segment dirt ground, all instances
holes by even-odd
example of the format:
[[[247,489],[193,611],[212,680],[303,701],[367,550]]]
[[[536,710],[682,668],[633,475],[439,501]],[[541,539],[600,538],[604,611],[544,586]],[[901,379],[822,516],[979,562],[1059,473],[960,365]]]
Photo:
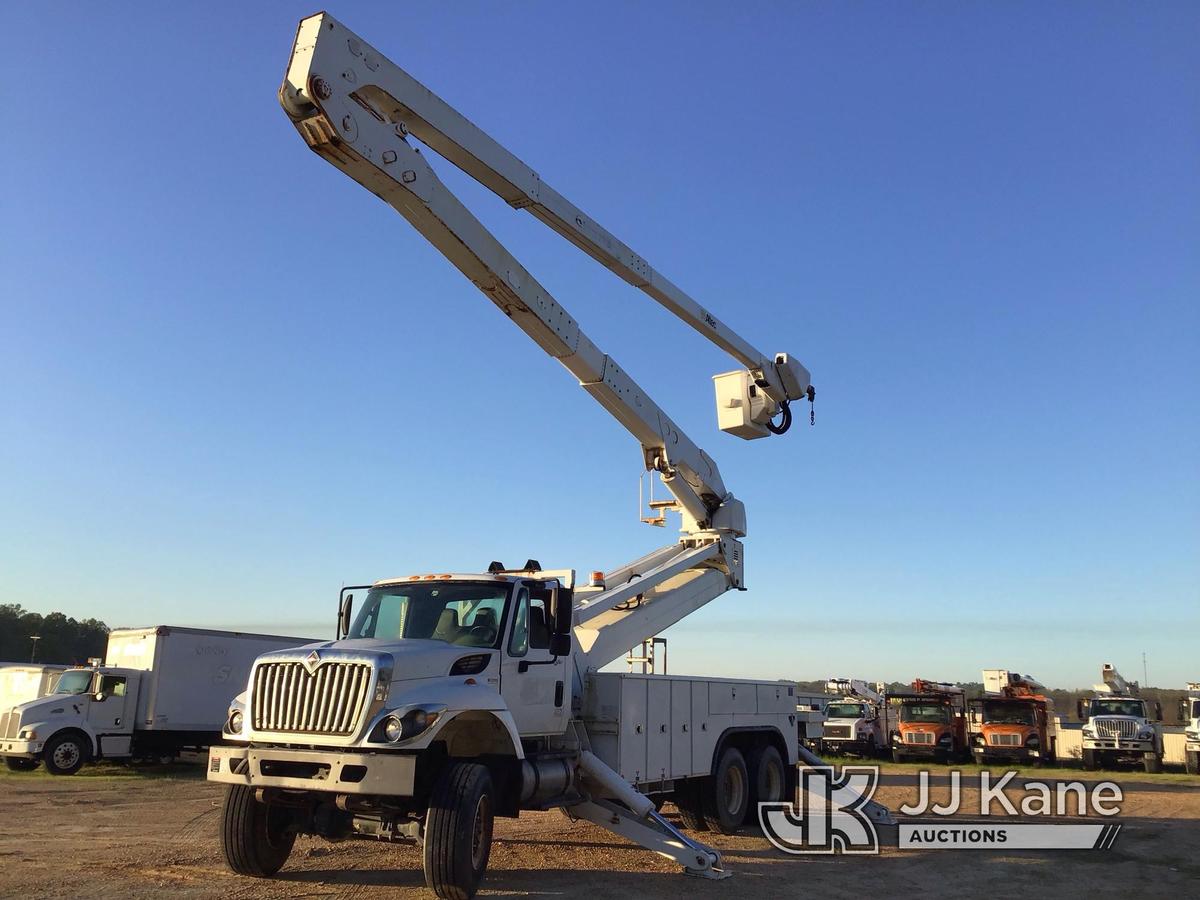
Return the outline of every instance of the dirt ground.
[[[586,823],[571,824],[558,812],[523,815],[518,821],[500,819],[482,896],[587,896],[591,900],[634,896],[711,898],[718,899],[812,896],[858,898],[880,892],[926,898],[976,896],[1001,890],[1006,896],[1175,897],[1200,896],[1200,778],[1113,774],[1125,793],[1120,820],[1125,828],[1110,851],[1015,852],[951,850],[899,851],[892,847],[876,857],[787,857],[750,828],[739,836],[701,835],[721,850],[734,877],[718,882],[684,877],[671,863]],[[222,788],[206,783],[197,767],[178,766],[155,770],[92,768],[70,779],[44,775],[0,773],[0,897],[133,898],[169,895],[188,898],[426,897],[418,848],[358,841],[333,844],[301,837],[285,869],[273,880],[243,879],[224,870],[216,837]],[[915,768],[886,766],[877,799],[894,809],[916,799]],[[965,790],[965,799],[978,810],[973,794]],[[1084,773],[1062,773],[1081,780]]]

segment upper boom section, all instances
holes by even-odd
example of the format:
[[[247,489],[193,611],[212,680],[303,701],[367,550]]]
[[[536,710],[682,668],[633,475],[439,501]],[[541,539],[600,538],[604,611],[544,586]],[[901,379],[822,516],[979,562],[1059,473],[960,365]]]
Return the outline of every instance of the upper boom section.
[[[716,466],[615,362],[596,347],[552,296],[445,187],[423,156],[407,141],[410,134],[447,158],[516,207],[525,208],[619,274],[646,290],[743,362],[748,370],[718,377],[719,414],[744,438],[779,430],[770,420],[791,400],[808,394],[808,372],[783,354],[769,361],[546,185],[530,169],[433,94],[327,14],[302,20],[279,99],[310,147],[394,207],[506,314],[579,379],[581,385],[641,442],[646,467],[659,471],[693,531],[709,528],[744,534],[744,510],[725,488]]]

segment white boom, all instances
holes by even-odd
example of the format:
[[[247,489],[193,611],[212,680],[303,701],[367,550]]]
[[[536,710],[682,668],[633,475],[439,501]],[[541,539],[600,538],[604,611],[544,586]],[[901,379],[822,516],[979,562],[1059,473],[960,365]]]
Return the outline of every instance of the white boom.
[[[646,469],[657,472],[683,518],[682,540],[608,574],[606,591],[577,593],[576,631],[587,668],[598,668],[731,588],[743,588],[741,537],[747,533],[744,507],[725,486],[715,464],[613,360],[598,349],[557,301],[445,186],[410,138],[419,140],[516,208],[526,210],[628,282],[639,288],[733,357],[744,369],[715,376],[719,427],[747,440],[785,431],[791,422],[790,401],[814,396],[808,371],[785,353],[769,356],[760,352],[541,179],[538,174],[432,92],[324,12],[301,21],[280,96],[283,107],[310,148],[393,207],[545,351],[559,361],[640,443]]]
[[[1112,664],[1105,663],[1102,667],[1102,683],[1093,686],[1095,692],[1099,694],[1113,694],[1134,697],[1139,696],[1140,686],[1137,681],[1131,682],[1127,681]]]
[[[883,700],[883,683],[877,683],[873,689],[865,680],[843,678],[830,678],[825,685],[826,692],[843,697],[857,697],[873,704],[881,704]]]

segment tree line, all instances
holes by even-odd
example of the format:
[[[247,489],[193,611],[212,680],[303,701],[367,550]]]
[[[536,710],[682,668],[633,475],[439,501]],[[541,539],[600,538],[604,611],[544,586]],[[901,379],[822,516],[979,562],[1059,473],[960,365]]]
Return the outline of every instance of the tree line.
[[[90,618],[81,621],[60,612],[54,612],[44,615],[26,610],[18,604],[0,604],[0,662],[13,663],[37,663],[70,665],[83,664],[90,658],[104,658],[110,628],[101,620]]]

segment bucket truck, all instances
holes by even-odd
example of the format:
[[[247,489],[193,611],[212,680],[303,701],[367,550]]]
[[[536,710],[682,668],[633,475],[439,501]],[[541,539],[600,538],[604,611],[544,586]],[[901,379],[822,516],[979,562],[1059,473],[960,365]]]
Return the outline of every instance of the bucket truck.
[[[599,669],[729,590],[744,590],[742,537],[747,533],[745,507],[727,488],[715,464],[617,363],[587,338],[576,321],[441,182],[418,143],[449,161],[518,210],[525,210],[730,354],[740,367],[714,378],[720,429],[748,440],[784,433],[791,422],[790,402],[814,397],[808,372],[786,353],[762,354],[448,104],[326,13],[302,20],[279,96],[286,115],[312,150],[390,205],[635,437],[647,472],[659,478],[672,498],[656,508],[682,516],[680,540],[582,582],[572,569],[545,569],[534,559],[512,570],[497,562],[482,571],[413,574],[342,591],[336,641],[261,656],[228,713],[224,745],[210,750],[208,778],[228,785],[220,832],[225,861],[237,874],[271,876],[285,863],[297,834],[420,842],[427,885],[441,897],[468,898],[476,892],[488,861],[494,817],[553,807],[606,828],[677,862],[688,873],[713,879],[727,874],[719,854],[658,814],[655,800],[673,799],[689,828],[733,831],[746,822],[755,800],[777,800],[788,794],[798,757],[794,684],[604,672]]]
[[[821,745],[823,751],[872,757],[887,750],[886,707],[883,695],[883,684],[878,682],[874,688],[861,679],[835,678],[826,682],[826,692],[835,696],[826,707],[826,719],[823,726]]]
[[[1077,712],[1082,723],[1082,761],[1085,769],[1109,768],[1122,763],[1142,764],[1147,773],[1162,772],[1163,742],[1161,727],[1161,704],[1155,700],[1152,719],[1145,700],[1140,697],[1140,685],[1135,681],[1126,681],[1110,663],[1102,666],[1102,683],[1093,686],[1094,698],[1078,700]]]
[[[1179,719],[1185,726],[1185,767],[1188,774],[1200,774],[1200,682],[1187,683],[1187,697],[1180,700]]]
[[[945,763],[965,759],[967,751],[965,713],[965,692],[955,684],[936,682],[918,678],[912,682],[911,692],[888,693],[889,716],[894,724],[890,733],[890,741],[894,762],[904,762],[913,759],[930,759]]]
[[[1031,677],[1007,670],[998,669],[982,671],[984,695],[970,702],[968,712],[971,752],[976,763],[985,764],[994,761],[1027,761],[1042,765],[1052,764],[1055,759],[1055,744],[1052,700],[1041,693],[1045,687]]]

